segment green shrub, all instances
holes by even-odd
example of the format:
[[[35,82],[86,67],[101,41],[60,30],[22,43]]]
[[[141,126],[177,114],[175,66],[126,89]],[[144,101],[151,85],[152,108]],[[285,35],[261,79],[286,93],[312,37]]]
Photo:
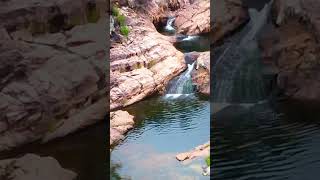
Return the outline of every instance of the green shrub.
[[[124,25],[125,26],[121,26],[120,29],[120,33],[125,36],[128,37],[130,31],[128,26]]]
[[[207,166],[210,166],[210,156],[209,156],[205,159]]]
[[[114,6],[112,8],[112,15],[114,16],[118,16],[120,13],[120,11],[118,7]]]
[[[118,23],[119,21],[120,26],[125,26],[126,24],[125,25],[126,19],[127,18],[123,15],[118,15],[117,18]]]

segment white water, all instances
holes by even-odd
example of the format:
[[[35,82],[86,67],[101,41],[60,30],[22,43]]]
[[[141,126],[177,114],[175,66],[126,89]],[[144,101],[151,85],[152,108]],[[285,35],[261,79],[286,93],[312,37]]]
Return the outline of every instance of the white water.
[[[173,27],[173,23],[175,20],[175,18],[173,17],[169,17],[167,23],[165,27],[165,30],[170,32],[175,31],[175,28]]]
[[[245,103],[258,101],[265,98],[264,86],[259,64],[260,64],[260,54],[256,39],[259,34],[266,23],[270,12],[272,1],[268,4],[266,4],[264,8],[259,12],[254,9],[249,9],[250,21],[239,35],[234,38],[231,42],[224,50],[216,61],[213,73],[215,74],[214,78],[214,90],[215,102],[245,102]]]
[[[184,38],[183,37],[182,41],[190,41],[195,40],[200,37],[198,36],[188,36]]]
[[[187,70],[178,77],[178,78],[169,88],[166,95],[165,96],[166,99],[174,99],[188,96],[192,94],[193,94],[193,87],[191,77],[191,73],[194,68],[195,62],[191,64],[188,64],[188,66]]]

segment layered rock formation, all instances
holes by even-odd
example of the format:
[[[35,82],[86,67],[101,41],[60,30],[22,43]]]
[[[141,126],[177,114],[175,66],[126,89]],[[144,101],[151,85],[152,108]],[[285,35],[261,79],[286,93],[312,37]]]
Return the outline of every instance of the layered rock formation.
[[[110,145],[113,145],[118,142],[124,138],[123,134],[124,134],[133,127],[134,122],[133,118],[135,118],[127,112],[126,111],[118,110],[119,111],[111,112],[110,115]]]
[[[64,169],[60,165],[56,160],[51,157],[42,157],[32,154],[27,154],[20,158],[0,160],[0,178],[3,180],[20,180],[24,179],[37,180],[76,180],[77,174],[69,170]]]
[[[81,21],[81,26],[71,26],[66,30],[60,29],[51,33],[50,29],[44,28],[41,24],[47,24],[47,13],[52,13],[56,11],[63,14],[70,12],[69,20],[76,17],[83,18],[84,14],[78,12],[80,7],[71,5],[86,1],[73,2],[69,1],[60,1],[61,5],[56,5],[50,1],[42,1],[31,3],[17,0],[1,1],[0,21],[1,25],[0,36],[0,109],[0,151],[5,150],[38,140],[47,141],[56,137],[60,137],[101,120],[107,114],[106,99],[106,43],[104,38],[106,34],[105,18],[101,18],[97,23],[82,24],[89,21]],[[42,29],[35,32],[30,26]],[[96,5],[96,10],[104,7]],[[82,8],[87,8],[87,2]],[[38,20],[40,24],[35,24]]]
[[[264,51],[264,57],[273,63],[278,69],[278,75],[277,84],[284,92],[288,96],[295,99],[304,100],[320,100],[320,71],[319,73],[320,63],[319,43],[320,37],[320,21],[319,19],[320,15],[319,11],[320,5],[318,1],[312,0],[297,0],[293,1],[279,0],[275,0],[273,8],[273,17],[274,21],[278,26],[267,34],[271,34],[263,39],[261,45]]]
[[[249,17],[248,14],[247,9],[243,7],[242,2],[241,0],[223,0],[225,1],[217,0],[212,0],[211,3],[212,14],[211,21],[212,28],[211,35],[213,43],[215,43],[222,39],[227,35],[233,32],[234,31],[247,21]]]
[[[193,35],[202,33],[206,33],[210,32],[210,1],[208,0],[197,0],[197,1],[178,10],[176,14],[175,25],[177,28],[177,33],[180,33],[189,35]]]
[[[167,37],[158,33],[152,22],[152,18],[142,13],[137,13],[131,9],[123,7],[120,12],[127,17],[127,24],[130,29],[128,39],[124,42],[116,44],[110,50],[110,109],[112,110],[130,105],[152,94],[162,91],[170,80],[184,70],[186,67],[184,60],[184,55],[174,47]]]
[[[205,95],[210,95],[210,52],[203,52],[205,53],[200,53],[199,57],[197,59],[197,65],[195,69],[192,73],[192,80],[193,82],[196,86],[197,91]]]
[[[51,33],[69,29],[77,25],[81,25],[86,24],[90,22],[96,22],[100,17],[104,16],[106,11],[108,8],[108,3],[104,0],[80,0],[76,1],[70,0],[63,0],[59,1],[53,0],[46,0],[48,1],[40,0],[27,1],[21,0],[6,0],[4,1],[0,1],[0,26],[8,30],[10,33],[17,30],[26,29],[33,34],[51,32]]]

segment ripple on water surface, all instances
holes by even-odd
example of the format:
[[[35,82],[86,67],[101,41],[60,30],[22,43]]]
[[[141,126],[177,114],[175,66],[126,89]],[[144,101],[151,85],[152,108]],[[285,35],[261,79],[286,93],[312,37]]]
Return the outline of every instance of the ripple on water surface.
[[[211,137],[215,145],[213,147],[213,177],[218,180],[239,179],[292,179],[296,180],[301,179],[318,179],[318,171],[320,167],[320,127],[318,122],[307,119],[303,112],[295,109],[291,109],[284,111],[281,107],[276,108],[278,112],[268,104],[261,104],[249,108],[246,113],[231,116],[224,114],[231,112],[226,109],[218,112],[213,123],[213,129]]]
[[[128,107],[126,110],[135,116],[136,125],[134,129],[127,134],[126,139],[113,150],[111,154],[112,165],[120,164],[119,168],[113,172],[122,177],[127,177],[133,179],[173,179],[209,179],[209,177],[202,176],[202,170],[201,166],[205,164],[204,158],[200,158],[189,164],[182,164],[175,159],[176,154],[187,151],[195,147],[208,141],[210,134],[210,115],[209,102],[200,100],[194,96],[189,98],[167,99],[160,97],[151,98],[138,103],[133,106]],[[112,179],[117,179],[115,175]]]

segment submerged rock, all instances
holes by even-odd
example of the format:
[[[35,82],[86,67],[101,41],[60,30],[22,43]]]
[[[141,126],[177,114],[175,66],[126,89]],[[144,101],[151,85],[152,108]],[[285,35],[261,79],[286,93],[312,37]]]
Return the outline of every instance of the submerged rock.
[[[61,167],[57,160],[51,157],[41,157],[37,155],[33,154],[27,154],[20,158],[0,160],[0,176],[2,180],[10,179],[11,180],[20,180],[24,179],[37,180],[74,180],[77,178],[77,174],[69,170],[65,169]]]
[[[190,160],[197,157],[206,157],[210,155],[210,142],[208,142],[204,144],[199,146],[192,150],[187,152],[181,153],[177,155],[176,154],[176,159],[180,161],[184,161],[185,160],[190,159]]]
[[[195,69],[193,70],[192,75],[192,80],[193,82],[196,86],[197,91],[205,95],[210,95],[210,52],[202,52],[204,53],[199,53],[199,57],[197,59],[197,65]]]
[[[130,115],[128,112],[120,110],[113,112],[110,113],[110,145],[112,145],[118,142],[124,138],[123,134],[125,134],[128,130],[132,129],[134,124],[134,119],[133,121],[134,116]]]

